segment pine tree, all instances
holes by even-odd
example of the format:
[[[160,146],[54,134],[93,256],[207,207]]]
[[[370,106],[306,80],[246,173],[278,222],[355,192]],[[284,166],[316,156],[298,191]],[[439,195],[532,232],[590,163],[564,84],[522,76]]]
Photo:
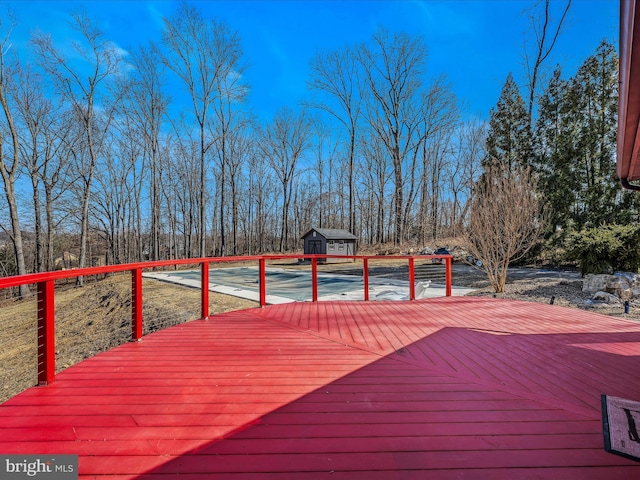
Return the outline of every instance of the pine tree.
[[[539,176],[539,190],[552,207],[550,213],[550,227],[566,229],[572,222],[572,212],[576,202],[576,196],[580,186],[573,171],[574,165],[572,161],[573,153],[571,138],[571,130],[572,126],[568,112],[569,108],[567,91],[568,87],[568,82],[562,79],[562,70],[558,67],[554,72],[544,93],[540,99],[539,108],[539,116],[536,124],[534,141],[535,161],[535,168]]]
[[[489,130],[487,140],[487,156],[485,164],[495,161],[511,166],[520,165],[525,166],[530,164],[532,155],[530,134],[529,132],[527,110],[516,83],[510,73],[507,78],[496,106],[490,113]]]
[[[577,207],[574,216],[578,227],[590,224],[595,225],[616,221],[620,213],[618,205],[620,186],[615,173],[618,91],[617,93],[618,71],[618,58],[614,47],[603,40],[594,54],[586,59],[570,83],[569,98],[572,127],[570,132],[573,143],[573,174],[578,182]]]
[[[638,219],[640,196],[622,190],[615,173],[616,138],[617,130],[617,83],[618,61],[615,48],[607,42],[602,42],[594,54],[585,60],[574,77],[563,81],[560,68],[556,69],[544,93],[541,97],[534,144],[536,169],[540,177],[539,189],[551,205],[551,225],[568,230],[613,223],[627,224]]]

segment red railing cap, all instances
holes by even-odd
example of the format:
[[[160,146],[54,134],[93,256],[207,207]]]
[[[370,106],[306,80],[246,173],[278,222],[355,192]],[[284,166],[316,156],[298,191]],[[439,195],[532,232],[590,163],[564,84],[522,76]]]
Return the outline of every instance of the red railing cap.
[[[367,259],[391,260],[396,259],[405,259],[452,258],[452,255],[337,255],[315,254],[273,254],[272,255],[242,256],[204,257],[186,259],[142,262],[75,269],[63,270],[5,277],[0,277],[0,289],[14,287],[27,284],[35,284],[43,282],[94,275],[153,268],[179,265],[200,264],[204,262],[217,263],[265,260],[274,260],[292,258],[316,259],[329,258]]]

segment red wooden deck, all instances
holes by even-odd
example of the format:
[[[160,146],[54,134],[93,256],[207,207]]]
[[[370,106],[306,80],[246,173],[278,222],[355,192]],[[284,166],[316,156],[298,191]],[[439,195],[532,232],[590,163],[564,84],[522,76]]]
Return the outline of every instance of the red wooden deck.
[[[295,303],[220,315],[158,332],[80,363],[58,375],[52,386],[30,389],[0,406],[0,453],[79,453],[81,478],[152,479],[184,478],[189,479],[369,479],[640,479],[640,464],[603,451],[600,393],[640,400],[640,323],[551,306],[492,299],[460,297],[409,302],[366,302]]]

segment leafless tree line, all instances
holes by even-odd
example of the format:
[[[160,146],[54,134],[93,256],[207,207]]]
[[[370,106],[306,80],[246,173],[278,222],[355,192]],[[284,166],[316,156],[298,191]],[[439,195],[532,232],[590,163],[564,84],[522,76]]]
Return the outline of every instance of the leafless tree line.
[[[108,39],[95,20],[79,13],[69,19],[76,36],[67,44],[56,43],[46,32],[33,33],[27,53],[11,48],[12,17],[0,16],[0,169],[5,197],[0,214],[0,262],[5,274],[44,271],[62,267],[209,255],[232,255],[297,249],[300,236],[312,227],[345,228],[359,236],[363,244],[387,243],[421,245],[445,236],[460,234],[467,218],[473,184],[478,177],[484,152],[485,124],[465,119],[445,78],[429,74],[427,49],[421,38],[380,30],[369,42],[319,54],[311,62],[308,99],[301,105],[283,106],[271,120],[257,120],[246,100],[250,86],[244,83],[245,62],[238,35],[226,24],[206,17],[184,2],[173,16],[165,19],[163,40],[126,52]]]

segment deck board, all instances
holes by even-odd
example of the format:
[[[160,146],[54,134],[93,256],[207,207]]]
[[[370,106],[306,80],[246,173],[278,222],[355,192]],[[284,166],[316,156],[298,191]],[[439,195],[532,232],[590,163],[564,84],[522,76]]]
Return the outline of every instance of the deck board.
[[[340,479],[563,479],[640,478],[640,464],[603,451],[599,401],[601,392],[640,400],[640,323],[553,306],[494,299],[461,297],[404,302],[330,302],[286,304],[219,315],[157,332],[87,360],[60,373],[52,386],[30,389],[0,405],[0,451],[4,453],[79,453],[80,478],[113,480],[186,478],[190,479],[276,480],[325,478]]]

